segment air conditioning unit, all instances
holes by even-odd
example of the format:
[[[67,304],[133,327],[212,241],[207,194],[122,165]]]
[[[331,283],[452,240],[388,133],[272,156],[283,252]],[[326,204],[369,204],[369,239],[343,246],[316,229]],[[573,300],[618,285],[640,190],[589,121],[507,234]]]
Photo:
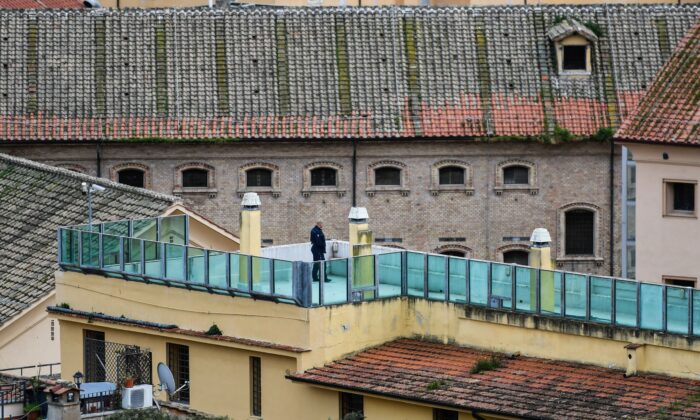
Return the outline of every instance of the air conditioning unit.
[[[141,385],[136,385],[131,388],[122,388],[122,409],[130,409],[147,408],[153,406],[153,387],[149,384],[145,384]]]

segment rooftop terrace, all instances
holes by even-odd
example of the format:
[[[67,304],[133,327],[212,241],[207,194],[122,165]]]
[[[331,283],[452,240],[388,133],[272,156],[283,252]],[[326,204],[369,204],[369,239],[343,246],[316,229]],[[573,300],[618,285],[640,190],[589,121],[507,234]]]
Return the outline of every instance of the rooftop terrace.
[[[308,243],[264,248],[261,257],[188,246],[188,216],[183,216],[128,220],[58,228],[59,262],[61,269],[101,274],[116,281],[120,279],[217,294],[268,300],[306,308],[392,298],[401,296],[503,310],[509,312],[568,319],[611,327],[633,328],[680,335],[700,336],[700,290],[639,282],[632,280],[553,270],[546,270],[516,265],[373,246],[371,255],[350,257],[348,242],[328,241],[329,260],[319,263],[308,262]],[[313,263],[320,264],[321,278],[327,277],[328,282],[312,282]]]

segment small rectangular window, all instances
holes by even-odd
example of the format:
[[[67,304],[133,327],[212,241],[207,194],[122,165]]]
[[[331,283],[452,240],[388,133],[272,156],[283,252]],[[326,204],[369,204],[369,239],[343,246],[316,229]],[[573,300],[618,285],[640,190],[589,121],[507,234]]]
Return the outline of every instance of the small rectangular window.
[[[434,409],[433,410],[433,420],[458,420],[458,413],[457,411],[441,409],[436,408]]]
[[[663,276],[663,282],[668,285],[694,288],[696,284],[697,280],[698,279],[686,277],[679,277]]]
[[[565,255],[594,255],[594,213],[588,210],[580,209],[578,210],[571,210],[565,213]]]
[[[171,343],[167,343],[167,353],[168,367],[172,370],[176,388],[179,388],[188,383],[190,379],[189,372],[189,347],[185,345],[180,345]],[[190,400],[190,389],[187,385],[171,398],[172,401],[189,404]]]
[[[363,396],[355,394],[347,393],[340,393],[340,419],[343,419],[347,416],[354,416],[359,419],[364,414],[364,405]]]
[[[401,169],[392,167],[383,167],[375,170],[375,185],[386,185],[401,186]]]
[[[261,358],[250,356],[250,385],[251,407],[251,415],[256,416],[261,416],[261,367]]]
[[[664,202],[664,215],[673,216],[696,216],[696,193],[695,195],[696,183],[693,181],[665,181],[664,182],[665,193]]]
[[[579,45],[567,45],[563,46],[562,69],[565,71],[587,71],[586,60],[586,53],[587,47]]]
[[[186,188],[204,188],[208,187],[208,181],[209,171],[202,169],[190,169],[182,171],[182,186]]]
[[[246,172],[246,183],[247,187],[272,187],[272,171],[268,169],[260,168],[251,169]]]

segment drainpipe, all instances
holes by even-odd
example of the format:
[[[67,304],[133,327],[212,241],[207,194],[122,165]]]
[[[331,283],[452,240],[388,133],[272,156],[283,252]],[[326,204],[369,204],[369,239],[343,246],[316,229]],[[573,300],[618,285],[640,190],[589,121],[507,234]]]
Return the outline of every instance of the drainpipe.
[[[614,242],[615,244],[614,235],[614,225],[615,221],[614,200],[614,148],[615,146],[614,141],[610,140],[610,171],[609,181],[610,203],[610,211],[609,234],[609,259],[610,263],[609,270],[609,275],[614,277]]]
[[[352,145],[353,149],[352,160],[352,207],[355,207],[357,205],[356,200],[356,193],[357,159],[357,140],[353,137]]]
[[[96,167],[97,167],[96,171],[96,175],[98,178],[101,177],[101,164],[102,158],[101,154],[102,150],[101,149],[102,147],[101,142],[98,142],[96,146]]]

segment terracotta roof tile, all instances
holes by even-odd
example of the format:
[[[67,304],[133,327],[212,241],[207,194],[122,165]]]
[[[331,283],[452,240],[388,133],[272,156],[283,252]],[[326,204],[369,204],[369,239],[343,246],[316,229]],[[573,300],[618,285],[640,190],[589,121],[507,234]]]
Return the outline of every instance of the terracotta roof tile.
[[[700,19],[689,31],[671,58],[660,71],[647,92],[641,99],[635,112],[626,120],[615,137],[621,141],[677,144],[684,145],[700,145],[700,84]]]
[[[637,100],[682,36],[700,14],[698,5],[664,6],[606,6],[469,7],[465,8],[297,8],[232,10],[0,11],[0,141],[51,141],[152,139],[228,139],[327,138],[537,136],[561,127],[577,135],[593,134],[601,127],[614,126],[634,109]],[[573,78],[557,74],[549,31],[584,31],[594,42],[593,75]]]
[[[83,6],[82,2],[78,0],[0,0],[0,9],[46,9],[50,8],[61,9],[69,9],[82,8]]]
[[[624,417],[637,418],[658,415],[665,417],[700,416],[700,381],[653,375],[642,375],[624,378],[623,371],[582,364],[525,357],[508,358],[504,355],[467,348],[409,339],[400,339],[321,367],[287,375],[292,380],[359,392],[415,401],[466,410],[478,410],[497,414],[530,418],[563,419],[619,418]],[[477,361],[494,355],[500,358],[503,367],[478,374],[469,373]]]

